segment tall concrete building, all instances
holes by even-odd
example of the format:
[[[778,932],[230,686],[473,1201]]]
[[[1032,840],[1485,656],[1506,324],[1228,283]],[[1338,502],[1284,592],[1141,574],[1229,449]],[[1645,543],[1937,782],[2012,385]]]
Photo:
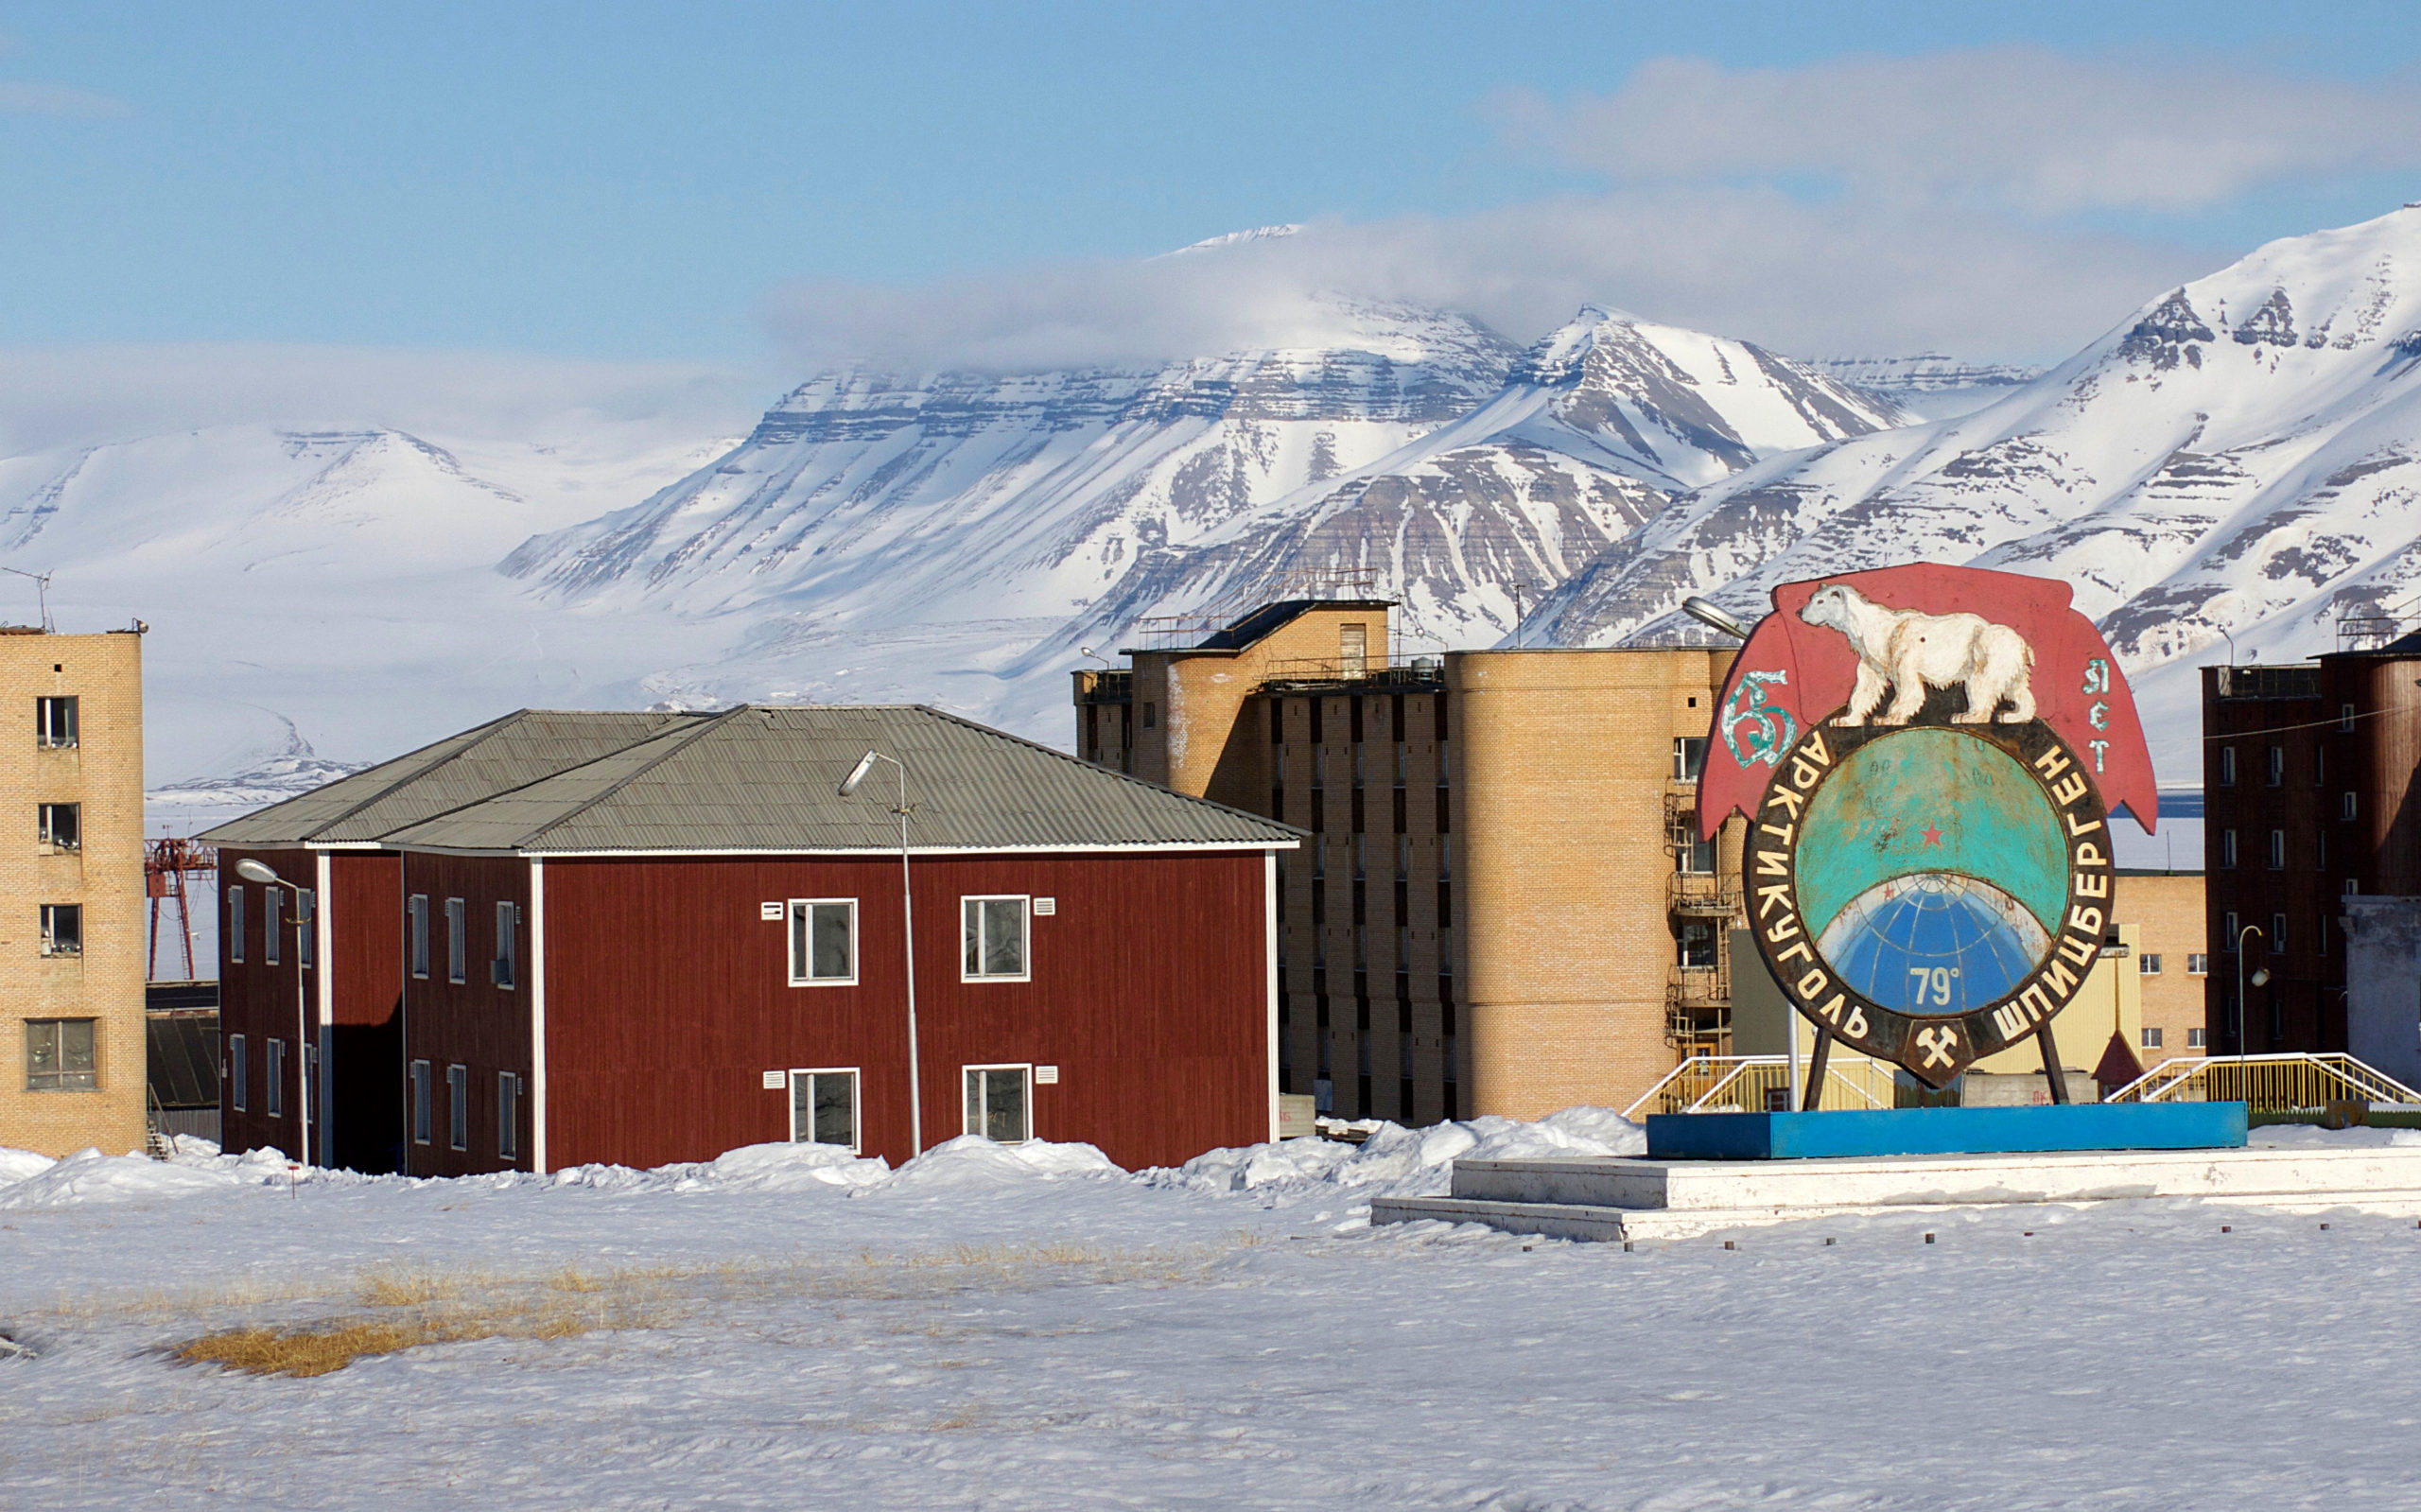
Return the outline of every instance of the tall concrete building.
[[[1266,605],[1228,624],[1173,622],[1148,628],[1127,669],[1075,674],[1077,741],[1083,757],[1308,830],[1305,848],[1280,861],[1280,1084],[1337,1114],[1414,1123],[1489,1113],[1527,1119],[1579,1103],[1625,1106],[1690,1052],[1728,1049],[1731,982],[1725,926],[1738,913],[1739,820],[1710,844],[1690,828],[1714,697],[1732,661],[1729,651],[1698,649],[1480,651],[1409,657],[1391,654],[1390,604],[1375,600],[1298,600]]]
[[[0,1144],[61,1156],[90,1145],[121,1154],[144,1144],[146,1064],[141,637],[138,631],[66,635],[12,628],[0,633],[0,710],[11,710],[16,734],[0,737],[0,822],[15,826],[19,841],[0,848],[0,1004],[18,1073],[0,1079]]]

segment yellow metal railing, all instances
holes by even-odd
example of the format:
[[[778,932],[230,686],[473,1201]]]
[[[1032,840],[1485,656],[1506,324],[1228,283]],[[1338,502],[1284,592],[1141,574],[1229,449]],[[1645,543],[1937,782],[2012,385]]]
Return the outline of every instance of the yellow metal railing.
[[[2107,1095],[2105,1102],[2243,1101],[2256,1113],[2324,1110],[2332,1101],[2421,1104],[2421,1094],[2350,1055],[2293,1052],[2228,1057],[2181,1057],[2162,1062],[2135,1081]]]
[[[1633,1119],[1651,1113],[1765,1111],[1780,1107],[1788,1095],[1788,1059],[1782,1055],[1691,1055],[1624,1110],[1624,1117]],[[1821,1106],[1831,1109],[1892,1108],[1896,1093],[1890,1067],[1860,1057],[1838,1056],[1828,1063]]]

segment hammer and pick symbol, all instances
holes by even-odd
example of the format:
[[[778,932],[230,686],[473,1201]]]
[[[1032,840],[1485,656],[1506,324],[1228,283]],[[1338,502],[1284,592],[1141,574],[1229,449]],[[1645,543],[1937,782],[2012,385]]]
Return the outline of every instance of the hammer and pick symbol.
[[[1949,1027],[1919,1029],[1915,1037],[1918,1045],[1927,1052],[1924,1062],[1925,1067],[1955,1064],[1955,1051],[1959,1041],[1956,1030]]]

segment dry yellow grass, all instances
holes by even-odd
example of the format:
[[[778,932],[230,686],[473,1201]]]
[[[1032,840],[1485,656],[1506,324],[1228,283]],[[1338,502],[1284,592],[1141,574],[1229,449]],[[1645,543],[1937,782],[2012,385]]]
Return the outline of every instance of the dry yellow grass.
[[[176,1347],[175,1356],[187,1364],[213,1364],[252,1374],[315,1377],[344,1368],[359,1358],[394,1353],[417,1347],[498,1338],[549,1340],[570,1337],[610,1327],[648,1326],[645,1321],[605,1310],[589,1314],[564,1308],[503,1307],[442,1311],[402,1318],[337,1320],[290,1328],[237,1328],[206,1334]]]
[[[1230,1243],[1113,1252],[1063,1242],[1030,1245],[964,1245],[903,1255],[863,1251],[854,1257],[789,1258],[591,1271],[570,1264],[541,1275],[512,1276],[475,1270],[445,1272],[380,1268],[359,1273],[346,1285],[272,1291],[247,1286],[140,1298],[134,1309],[206,1315],[246,1306],[350,1294],[357,1305],[382,1313],[282,1326],[253,1324],[215,1330],[173,1347],[176,1359],[254,1374],[313,1377],[342,1369],[356,1360],[427,1346],[496,1338],[553,1340],[602,1330],[655,1329],[736,1302],[795,1298],[825,1303],[937,1301],[976,1293],[1022,1292],[1065,1285],[1176,1284],[1206,1277],[1214,1260],[1259,1239],[1244,1234]]]

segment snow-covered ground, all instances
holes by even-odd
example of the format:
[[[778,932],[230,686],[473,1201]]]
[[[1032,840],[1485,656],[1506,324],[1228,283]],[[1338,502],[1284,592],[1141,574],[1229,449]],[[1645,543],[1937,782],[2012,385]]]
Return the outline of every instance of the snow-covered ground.
[[[1121,1173],[1087,1147],[947,1145],[898,1172],[802,1149],[759,1146],[703,1166],[431,1181],[289,1173],[274,1157],[0,1157],[0,1329],[33,1353],[0,1352],[0,1479],[7,1505],[1049,1507],[2411,1506],[2421,1382],[2405,1347],[2421,1240],[2411,1221],[2347,1213],[2327,1220],[2145,1202],[1793,1225],[1625,1251],[1432,1225],[1369,1229],[1373,1191],[1438,1190],[1454,1154],[1636,1149],[1637,1132],[1607,1113],[1579,1109],[1544,1122],[1381,1131],[1361,1148],[1311,1142],[1211,1155],[1180,1171]],[[254,1377],[175,1363],[166,1350],[211,1330],[447,1313],[549,1318],[549,1327],[369,1358],[318,1378]],[[2412,1140],[2421,1135],[2295,1130],[2256,1138]]]

